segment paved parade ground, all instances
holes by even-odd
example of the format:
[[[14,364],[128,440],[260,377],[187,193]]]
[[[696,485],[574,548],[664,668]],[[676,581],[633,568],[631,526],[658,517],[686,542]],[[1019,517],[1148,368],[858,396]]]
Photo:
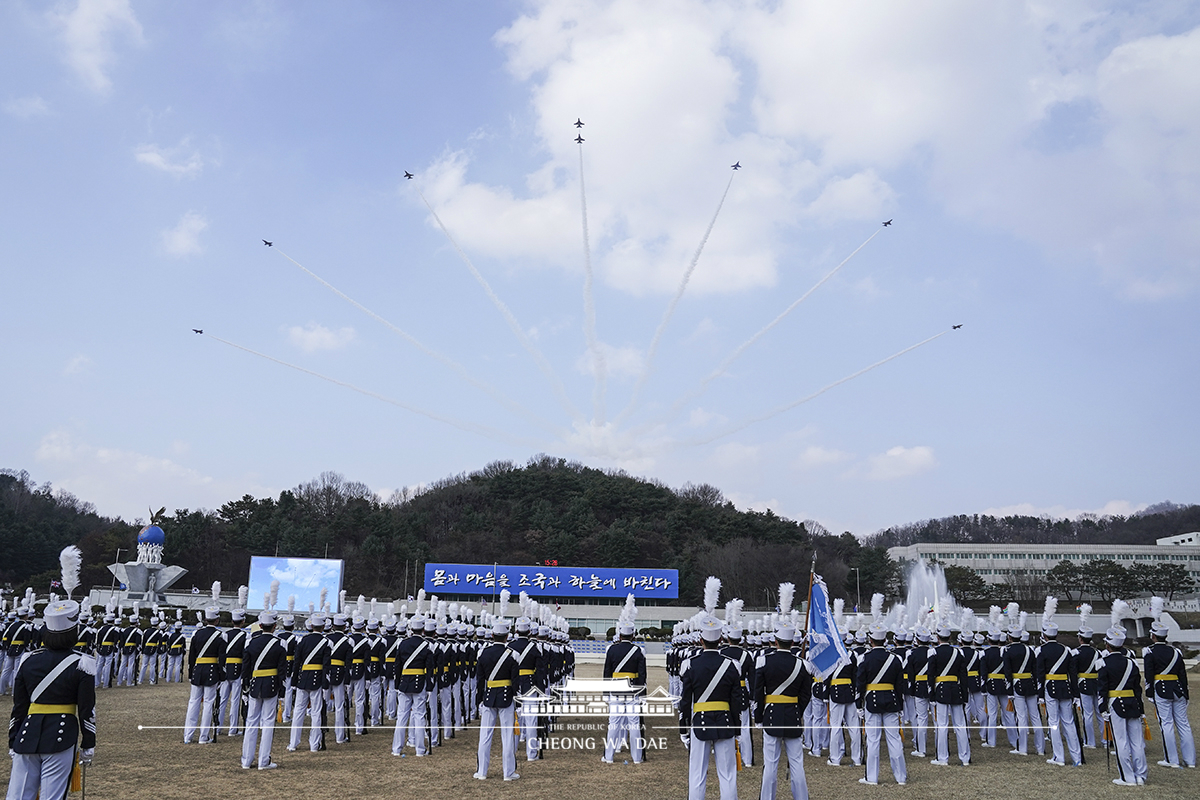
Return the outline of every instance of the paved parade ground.
[[[686,797],[687,753],[674,729],[653,730],[652,725],[671,725],[670,717],[648,720],[648,738],[662,737],[666,749],[649,749],[644,765],[623,764],[627,751],[612,765],[601,764],[604,730],[599,718],[569,718],[561,722],[573,728],[553,735],[572,738],[573,747],[548,751],[544,760],[531,764],[518,757],[519,781],[505,783],[500,778],[499,741],[494,742],[491,774],[486,783],[473,779],[478,733],[470,727],[425,758],[391,756],[392,727],[384,727],[339,746],[330,742],[327,752],[286,752],[287,736],[278,728],[272,755],[281,767],[275,771],[242,770],[238,764],[242,738],[219,737],[213,745],[183,744],[181,729],[188,692],[186,683],[100,690],[97,703],[98,731],[95,763],[87,769],[86,798],[197,800],[202,797],[331,800],[380,797],[527,798],[534,800],[647,800]],[[1109,773],[1103,750],[1086,750],[1087,765],[1078,769],[1053,767],[1037,756],[1017,757],[1002,749],[983,749],[973,739],[971,767],[932,767],[927,760],[908,756],[909,784],[896,787],[884,768],[878,788],[858,785],[861,769],[850,766],[830,767],[821,759],[806,757],[805,766],[811,798],[924,798],[976,800],[980,798],[1111,797],[1195,798],[1200,795],[1200,770],[1171,770],[1154,765],[1163,755],[1157,729],[1147,747],[1150,780],[1146,787],[1117,787],[1109,782],[1116,776],[1115,756]],[[761,764],[738,773],[739,798],[759,797]],[[599,665],[579,664],[577,678],[599,678]],[[1200,703],[1193,699],[1189,712],[1194,730],[1200,730]],[[651,687],[665,683],[665,670],[650,668]],[[715,772],[710,768],[708,797],[718,797]],[[787,798],[786,766],[782,766],[779,798]],[[11,697],[0,698],[0,715],[10,716]],[[7,786],[10,764],[0,767],[0,785]],[[1200,684],[1195,673],[1189,681],[1194,696]],[[761,733],[755,732],[755,750],[760,753]]]

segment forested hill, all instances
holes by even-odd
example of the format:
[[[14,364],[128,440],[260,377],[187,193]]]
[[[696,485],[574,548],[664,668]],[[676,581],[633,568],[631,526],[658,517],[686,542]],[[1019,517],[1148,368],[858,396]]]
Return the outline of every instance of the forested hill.
[[[330,473],[271,498],[242,497],[214,510],[178,510],[161,524],[166,534],[164,562],[188,568],[183,584],[204,587],[217,580],[230,589],[246,581],[251,554],[345,559],[347,591],[388,599],[401,596],[408,573],[410,591],[417,565],[429,562],[539,564],[549,560],[561,565],[662,567],[680,570],[681,602],[698,603],[706,575],[722,575],[727,596],[741,596],[750,606],[774,604],[775,588],[786,579],[804,585],[815,548],[819,570],[838,594],[852,566],[861,566],[863,592],[895,582],[880,551],[864,553],[852,534],[837,536],[767,512],[739,511],[714,487],[687,485],[678,490],[616,472],[599,470],[541,455],[522,467],[499,461],[479,471],[442,480],[415,494],[401,493],[382,501],[365,486]],[[57,568],[57,553],[67,544],[78,543],[84,553],[83,587],[111,582],[106,568],[120,546],[123,562],[131,557],[137,531],[134,525],[97,516],[89,503],[31,482],[28,474],[4,471],[0,481],[0,581],[27,582],[43,593]]]
[[[1125,545],[1154,545],[1156,539],[1200,530],[1200,505],[1180,505],[1164,502],[1127,517],[1083,515],[1074,520],[1058,520],[1029,516],[994,517],[985,515],[962,515],[930,520],[891,527],[866,537],[864,545],[884,548],[908,545],[919,542],[942,543],[1116,544]]]

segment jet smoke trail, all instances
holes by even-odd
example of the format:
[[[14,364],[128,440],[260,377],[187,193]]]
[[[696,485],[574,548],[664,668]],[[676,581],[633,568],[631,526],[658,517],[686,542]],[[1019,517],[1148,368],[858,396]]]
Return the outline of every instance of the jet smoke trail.
[[[492,428],[443,416],[414,407],[369,390],[363,389],[354,385],[287,362],[213,335],[205,333],[207,337],[226,345],[278,364],[390,404],[411,412],[452,426],[464,431],[471,432],[511,444],[527,446],[531,443],[524,441]]]
[[[678,416],[684,405],[704,393],[711,382],[722,375],[743,353],[777,325],[807,298],[834,275],[874,238],[884,229],[879,228],[833,269],[774,319],[737,348],[711,373],[701,381],[698,386],[673,404],[667,418],[668,422]]]
[[[937,334],[897,352],[854,373],[838,380],[801,399],[779,407],[728,428],[722,432],[705,439],[682,442],[680,446],[694,446],[707,444],[740,431],[754,424],[767,420],[814,399],[834,388],[904,355],[949,333],[951,331],[943,331]]]
[[[629,403],[615,421],[618,426],[633,413],[645,383],[649,376],[660,340],[673,314],[678,303],[684,294],[728,194],[736,172],[732,172],[712,218],[688,267],[652,339],[643,368],[635,385]]]
[[[595,424],[603,426],[605,420],[605,399],[606,365],[605,357],[599,346],[596,331],[596,317],[593,290],[593,273],[591,260],[584,175],[583,148],[580,142],[579,147],[579,166],[583,239],[585,263],[584,300],[584,329],[587,345],[592,355],[595,384],[593,400]]]
[[[568,432],[554,426],[511,399],[494,387],[470,374],[465,367],[446,355],[428,346],[413,336],[349,296],[297,261],[277,246],[273,249],[332,292],[394,332],[424,353],[454,370],[461,378],[487,394],[510,411],[524,418],[555,436],[566,436]]]
[[[531,356],[550,384],[556,398],[565,411],[575,420],[582,421],[582,415],[576,410],[566,393],[565,387],[541,352],[530,341],[509,309],[494,292],[486,280],[473,264],[418,187],[417,192],[438,225],[476,280],[502,315],[516,338]]]

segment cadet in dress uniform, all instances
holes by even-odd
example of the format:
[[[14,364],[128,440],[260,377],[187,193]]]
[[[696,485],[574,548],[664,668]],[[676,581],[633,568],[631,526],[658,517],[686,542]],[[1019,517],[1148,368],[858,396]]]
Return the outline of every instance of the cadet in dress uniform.
[[[138,684],[146,683],[157,684],[158,655],[162,639],[162,633],[159,629],[153,616],[150,622],[150,626],[145,632],[141,644],[141,668],[137,680]]]
[[[255,755],[257,749],[257,769],[262,770],[275,769],[278,765],[272,761],[270,756],[279,699],[283,692],[283,679],[288,667],[286,645],[273,633],[277,615],[271,610],[265,610],[258,615],[260,630],[254,634],[244,649],[241,682],[248,696],[248,707],[241,759],[241,765],[245,770],[255,766]]]
[[[1097,726],[1099,722],[1098,689],[1098,670],[1102,663],[1102,655],[1092,644],[1093,630],[1082,623],[1078,633],[1078,647],[1073,651],[1077,680],[1077,690],[1076,697],[1082,712],[1083,734],[1083,747],[1091,749],[1096,747],[1097,737]]]
[[[188,652],[188,675],[191,686],[184,727],[184,744],[190,744],[199,726],[199,740],[203,745],[212,742],[216,732],[211,730],[217,687],[224,679],[223,661],[225,653],[225,639],[216,625],[221,610],[216,606],[209,606],[204,610],[201,625],[192,636]]]
[[[643,650],[632,641],[635,631],[633,620],[626,618],[619,621],[617,634],[613,643],[606,651],[603,673],[604,679],[625,680],[638,691],[628,694],[614,692],[608,697],[609,717],[602,762],[612,764],[615,754],[628,737],[631,759],[635,763],[642,763],[644,754],[639,715],[629,707],[637,702],[637,697],[646,686],[646,665]]]
[[[443,743],[454,736],[453,727],[452,691],[454,662],[455,658],[453,644],[449,640],[445,623],[437,623],[434,633],[437,642],[438,664],[435,679],[434,696],[437,702],[438,742]]]
[[[355,616],[351,624],[351,632],[348,636],[351,646],[348,668],[348,695],[352,697],[355,708],[355,735],[364,735],[367,716],[367,675],[372,641],[367,637],[365,628],[366,620],[360,616]]]
[[[514,652],[505,644],[509,630],[509,622],[499,617],[491,629],[492,643],[481,650],[478,659],[476,672],[477,692],[480,699],[480,739],[478,749],[476,779],[485,780],[490,764],[492,739],[496,728],[500,728],[503,774],[505,782],[520,778],[516,770],[513,730],[515,714],[515,688],[518,676],[518,668]]]
[[[340,613],[333,616],[333,631],[328,637],[331,649],[328,676],[328,682],[334,714],[334,734],[336,743],[345,743],[349,741],[349,735],[347,729],[347,695],[350,678],[349,666],[352,659],[353,642],[346,633],[347,618]]]
[[[403,636],[397,634],[397,625],[395,619],[389,619],[385,627],[382,674],[384,683],[385,714],[388,719],[394,721],[397,715],[396,688],[396,654],[398,646],[403,640]],[[403,631],[407,632],[407,626],[403,625]]]
[[[1150,630],[1152,644],[1144,650],[1143,659],[1147,696],[1153,703],[1160,726],[1167,758],[1158,762],[1159,766],[1196,768],[1196,749],[1188,715],[1189,689],[1182,655],[1177,649],[1166,643],[1169,628],[1155,620]]]
[[[537,689],[544,691],[545,685],[538,677],[539,670],[544,674],[546,667],[545,656],[536,640],[533,636],[536,632],[530,619],[522,615],[516,622],[517,637],[508,645],[513,651],[517,666],[516,694],[518,698],[530,693]],[[538,720],[536,714],[526,711],[523,702],[518,707],[520,729],[520,737],[526,739],[526,749],[527,761],[537,760],[539,747],[538,736]],[[639,749],[636,760],[640,762],[641,754]],[[612,726],[610,717],[610,731]]]
[[[949,727],[954,727],[959,759],[964,767],[970,764],[971,755],[966,716],[968,657],[957,647],[949,643],[953,632],[943,623],[937,630],[939,643],[930,653],[928,664],[930,691],[936,729],[936,757],[930,764],[937,766],[949,766]]]
[[[986,716],[983,691],[985,677],[982,670],[983,664],[983,653],[986,639],[981,632],[977,632],[972,636],[969,631],[964,631],[961,637],[964,654],[967,658],[967,679],[968,697],[966,709],[968,725],[975,725],[981,742],[986,742]]]
[[[3,672],[0,676],[0,693],[9,694],[13,693],[16,674],[21,657],[29,647],[30,640],[34,632],[28,618],[32,612],[23,606],[18,610],[16,618],[6,628],[3,641],[5,659]]]
[[[310,719],[310,731],[309,740],[310,750],[314,752],[325,749],[322,726],[325,692],[328,687],[328,675],[331,657],[331,648],[328,640],[320,631],[324,624],[323,616],[316,614],[310,616],[305,625],[310,630],[297,642],[292,663],[292,683],[294,695],[291,723],[291,735],[288,750],[293,752],[299,747],[306,714]]]
[[[1032,648],[1020,640],[1023,632],[1019,627],[1012,627],[1008,633],[1009,642],[1004,652],[1004,673],[1012,694],[1015,711],[1017,734],[1017,746],[1009,752],[1016,755],[1029,755],[1029,737],[1033,738],[1038,755],[1045,755],[1045,741],[1038,704],[1038,686],[1034,675],[1036,656]]]
[[[139,626],[140,620],[136,613],[131,613],[121,634],[120,643],[120,668],[117,685],[134,686],[136,677],[135,666],[137,657],[142,641],[142,632]]]
[[[391,751],[394,756],[400,756],[406,743],[410,741],[415,745],[416,755],[420,757],[428,754],[426,732],[426,706],[429,685],[434,679],[437,655],[424,636],[425,619],[419,615],[414,615],[408,623],[409,636],[401,640],[395,648],[395,666],[397,697],[396,725]]]
[[[97,688],[108,688],[110,683],[113,669],[114,656],[117,651],[119,630],[114,624],[115,618],[112,613],[106,613],[101,626],[97,629],[96,643],[97,667],[95,684]]]
[[[14,681],[12,711],[8,731],[8,743],[12,765],[7,797],[11,800],[32,800],[36,797],[61,798],[66,796],[75,757],[77,738],[82,734],[80,762],[90,764],[94,755],[96,727],[94,674],[96,662],[93,657],[73,652],[73,645],[77,641],[79,604],[70,600],[60,600],[47,605],[44,614],[43,647],[33,651],[19,664]]]
[[[1066,755],[1070,755],[1072,766],[1082,766],[1082,756],[1075,723],[1074,708],[1074,698],[1077,682],[1074,659],[1071,650],[1057,641],[1058,627],[1053,621],[1044,621],[1042,628],[1043,642],[1039,648],[1036,660],[1036,674],[1040,695],[1045,704],[1053,754],[1047,763],[1064,767]],[[1062,741],[1066,736],[1066,750]]]
[[[380,726],[382,722],[383,660],[386,643],[384,638],[381,634],[380,620],[372,616],[367,623],[367,635],[370,642],[370,647],[367,666],[367,687],[369,720],[372,727]]]
[[[862,766],[861,737],[856,708],[856,691],[855,687],[859,657],[855,650],[851,648],[854,639],[849,633],[845,636],[849,661],[830,676],[828,681],[829,695],[827,700],[829,711],[830,743],[828,765],[833,766],[840,766],[842,757],[845,752],[845,734],[850,738],[850,754],[854,766]]]
[[[1135,662],[1124,652],[1125,632],[1123,628],[1115,626],[1108,630],[1105,640],[1107,652],[1098,673],[1099,699],[1102,720],[1108,725],[1117,754],[1119,775],[1113,782],[1123,786],[1143,785],[1148,777],[1143,732],[1144,705],[1142,699],[1140,674]]]
[[[187,640],[182,631],[183,626],[181,621],[176,621],[167,638],[167,682],[182,682],[182,668],[183,658],[187,645]]]
[[[713,755],[717,770],[721,800],[737,800],[735,737],[740,729],[741,695],[740,679],[736,663],[719,653],[722,625],[713,614],[708,613],[699,624],[703,650],[689,660],[682,677],[680,704],[680,733],[689,748],[689,800],[702,800],[705,796],[709,754]]]
[[[283,681],[284,686],[281,701],[282,708],[280,716],[283,722],[290,725],[291,719],[292,704],[294,697],[292,690],[292,681],[293,663],[297,641],[294,630],[295,617],[289,610],[289,613],[278,617],[275,635],[279,638],[286,651],[286,670]]]
[[[866,774],[858,782],[871,785],[878,785],[881,736],[886,736],[892,774],[899,785],[906,785],[907,775],[899,716],[903,704],[897,686],[902,679],[903,669],[900,657],[886,650],[887,628],[879,622],[869,628],[869,637],[873,646],[863,657],[857,676],[857,692],[859,699],[859,714],[865,720],[866,740]]]
[[[754,758],[751,719],[751,699],[754,695],[755,657],[743,647],[743,630],[741,622],[735,619],[726,625],[723,631],[726,644],[721,650],[721,654],[737,662],[740,676],[740,687],[742,691],[740,722],[740,731],[737,737],[737,743],[744,766],[749,767],[753,766]],[[729,616],[727,604],[726,616]]]
[[[1009,709],[1008,702],[1011,692],[1004,669],[1004,634],[998,629],[991,629],[989,633],[989,645],[984,652],[981,667],[981,675],[984,679],[985,705],[986,718],[984,747],[992,748],[997,746],[1000,726],[1003,726],[1011,748],[1015,748],[1017,743],[1015,727],[1015,713]]]
[[[922,758],[927,757],[927,740],[930,704],[930,684],[928,660],[932,647],[932,637],[930,632],[925,626],[918,626],[912,634],[915,639],[906,657],[906,671],[909,676],[912,714],[910,722],[912,728],[914,747],[911,755]]]
[[[244,649],[249,637],[249,630],[246,626],[246,612],[244,608],[235,608],[232,612],[232,628],[225,634],[226,646],[224,664],[225,671],[220,710],[220,728],[227,728],[227,734],[233,736],[238,734],[238,721],[242,711],[241,704],[242,669]]]
[[[785,622],[775,630],[775,648],[757,657],[753,682],[755,693],[755,722],[763,727],[763,772],[760,800],[774,800],[777,788],[779,763],[782,752],[786,751],[792,800],[807,800],[808,794],[803,764],[804,749],[802,739],[804,712],[810,696],[813,678],[803,659],[791,652],[795,630]]]

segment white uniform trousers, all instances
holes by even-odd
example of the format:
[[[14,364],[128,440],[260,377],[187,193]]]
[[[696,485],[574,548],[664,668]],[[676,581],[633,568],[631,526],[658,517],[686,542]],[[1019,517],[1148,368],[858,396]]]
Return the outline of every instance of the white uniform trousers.
[[[926,698],[912,696],[912,710],[913,716],[911,721],[914,747],[914,753],[922,757],[927,754],[927,741],[930,701]]]
[[[367,715],[366,702],[367,704],[367,680],[365,676],[357,679],[352,679],[349,685],[353,698],[355,709],[354,717],[355,721],[355,730],[356,734],[362,734],[366,723]]]
[[[712,753],[716,766],[720,791],[720,800],[737,800],[737,777],[735,741],[733,738],[716,740],[698,740],[693,729],[690,737],[689,756],[689,800],[705,800],[709,755]]]
[[[95,688],[107,687],[112,667],[114,656],[111,654],[107,655],[97,655],[97,666],[95,678]]]
[[[1094,695],[1082,695],[1078,699],[1082,712],[1083,746],[1094,749],[1097,745],[1097,731],[1103,724],[1099,716],[1098,697]]]
[[[290,675],[285,675],[284,680],[284,688],[282,700],[283,709],[282,712],[282,722],[290,724],[292,717],[292,709],[294,697],[292,685],[292,679]]]
[[[477,695],[477,682],[472,679],[467,681],[469,696],[468,702],[469,708],[469,715],[468,719],[479,719],[479,703]]]
[[[831,702],[829,706],[830,710],[830,761],[839,763],[845,752],[845,741],[843,733],[849,736],[851,758],[854,765],[861,765],[862,761],[861,742],[858,716],[856,706],[852,703],[844,704]]]
[[[435,688],[426,692],[426,707],[428,711],[429,721],[430,746],[437,746],[441,744],[439,712],[439,691]]]
[[[604,760],[611,763],[615,755],[626,741],[627,736],[630,748],[631,758],[634,763],[642,763],[643,753],[640,732],[640,718],[635,712],[637,699],[632,696],[609,695],[609,716],[608,727],[605,739],[605,749]]]
[[[513,704],[500,708],[496,708],[485,706],[481,707],[480,729],[480,738],[477,755],[477,769],[476,776],[486,776],[490,765],[492,741],[495,729],[499,725],[501,737],[503,776],[508,778],[516,774],[516,764],[513,732],[515,711]]]
[[[143,654],[140,674],[137,681],[139,684],[148,682],[152,684],[157,684],[158,654]]]
[[[183,655],[176,656],[168,656],[167,680],[170,682],[181,682],[183,679]]]
[[[271,751],[279,697],[263,698],[249,697],[241,760],[241,764],[245,769],[255,765],[255,753],[257,749],[257,766],[262,769],[271,763]]]
[[[442,741],[448,739],[453,732],[452,701],[452,691],[450,686],[438,688],[437,694],[439,703],[439,711],[438,718],[441,730],[441,737]]]
[[[185,717],[184,736],[184,743],[190,743],[199,726],[199,742],[204,743],[211,742],[214,737],[211,729],[213,704],[216,697],[216,686],[201,686],[191,685],[188,703]]]
[[[418,757],[428,754],[425,731],[426,692],[421,691],[414,693],[398,692],[397,705],[396,724],[392,747],[392,755],[400,755],[406,743],[414,743]]]
[[[949,731],[952,724],[954,729],[959,759],[963,765],[969,765],[971,757],[970,745],[967,726],[965,705],[954,705],[938,703],[933,703],[936,729],[936,746],[937,760],[948,763],[949,757]]]
[[[467,722],[467,699],[469,695],[467,690],[465,681],[461,680],[456,683],[454,688],[455,710],[455,731],[464,730]]]
[[[370,723],[373,726],[378,726],[382,724],[382,687],[384,679],[380,676],[369,678],[367,682]]]
[[[397,695],[394,678],[385,678],[385,714],[388,719],[393,720],[396,718]]]
[[[347,684],[339,684],[330,687],[331,703],[334,713],[334,726],[335,742],[340,743],[346,743],[349,739],[347,728]]]
[[[228,698],[223,698],[220,723],[221,727],[227,727],[227,734],[231,736],[238,734],[238,724],[241,711],[241,692],[242,680],[240,676],[235,680],[225,682],[224,692],[228,694]]]
[[[817,698],[812,698],[805,710],[804,714],[805,726],[803,740],[806,746],[814,756],[819,756],[824,748],[828,746],[829,734],[827,716],[827,701]],[[743,760],[745,758],[743,750]]]
[[[897,783],[907,783],[907,774],[903,742],[900,735],[900,724],[898,712],[878,714],[868,712],[865,717],[866,761],[866,777],[868,781],[878,782],[879,774],[881,737],[885,735],[892,773]]]
[[[136,654],[122,654],[120,658],[120,667],[118,675],[117,684],[119,686],[125,685],[130,686],[134,685],[134,667],[136,658]]]
[[[753,766],[754,761],[752,731],[750,708],[742,708],[740,715],[741,729],[737,739],[738,745],[744,766],[749,767]],[[636,735],[638,728],[635,724],[632,735]],[[826,728],[826,737],[828,732]]]
[[[1037,696],[1026,696],[1014,695],[1012,698],[1016,715],[1017,741],[1016,749],[1023,754],[1028,754],[1029,739],[1033,738],[1038,755],[1044,755],[1045,747],[1044,732],[1042,728]]]
[[[1075,726],[1074,705],[1071,699],[1062,700],[1047,697],[1045,701],[1050,738],[1054,760],[1066,764],[1065,755],[1069,754],[1071,764],[1077,765],[1081,764],[1081,755],[1080,744]],[[1064,752],[1064,736],[1066,741],[1066,747]]]
[[[1120,777],[1129,782],[1145,782],[1147,775],[1147,764],[1142,723],[1140,718],[1125,719],[1111,713],[1111,723],[1114,744],[1120,770]]]
[[[1196,767],[1196,750],[1192,731],[1188,717],[1188,700],[1184,698],[1167,699],[1154,696],[1153,703],[1161,729],[1168,760],[1171,764]],[[1176,735],[1178,735],[1178,747],[1176,741]]]
[[[311,751],[318,751],[321,743],[321,716],[324,705],[324,689],[307,690],[296,687],[292,711],[291,734],[289,746],[289,750],[296,750],[300,744],[305,717],[311,716],[309,742]]]
[[[0,655],[0,695],[5,694],[9,694],[12,692],[15,679],[15,675],[17,659],[11,658],[6,654]]]
[[[807,784],[803,766],[804,747],[800,738],[782,738],[763,733],[763,779],[760,800],[775,800],[778,780],[778,770],[781,753],[785,750],[788,760],[791,795],[794,800],[808,800]]]
[[[985,720],[984,703],[984,697],[983,692],[969,691],[966,710],[968,725],[976,725],[982,742],[983,736]]]
[[[1017,743],[1015,727],[1015,712],[1008,710],[1009,697],[1005,695],[997,695],[985,694],[986,737],[985,741],[988,746],[993,747],[998,746],[1000,727],[1004,729],[1010,748],[1015,748]]]
[[[532,710],[526,711],[524,705],[518,707],[520,723],[526,743],[526,753],[528,761],[538,760],[538,752],[541,745],[538,737],[537,716]]]
[[[36,797],[47,798],[66,798],[72,768],[76,751],[73,747],[63,751],[51,754],[41,754],[15,755],[12,759],[12,769],[8,787],[7,800],[32,800]]]

